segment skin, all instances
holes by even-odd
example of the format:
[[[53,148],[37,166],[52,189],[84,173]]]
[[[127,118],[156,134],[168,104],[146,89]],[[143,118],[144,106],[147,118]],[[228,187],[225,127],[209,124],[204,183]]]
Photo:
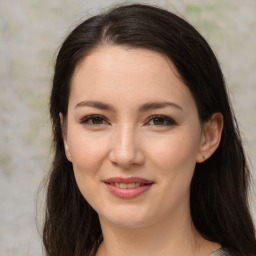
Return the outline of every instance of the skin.
[[[84,197],[98,213],[102,229],[104,240],[99,249],[97,255],[113,256],[118,255],[176,255],[185,256],[193,255],[206,256],[221,246],[208,241],[199,235],[192,224],[189,205],[190,185],[196,163],[199,163],[210,157],[219,145],[223,123],[221,114],[215,113],[207,123],[200,123],[196,103],[189,89],[182,81],[170,60],[159,53],[143,49],[133,49],[116,46],[100,46],[78,64],[72,78],[67,120],[63,123],[63,117],[60,112],[60,120],[65,127],[63,136],[65,149],[67,157],[73,164],[74,172],[79,189]],[[154,183],[149,190],[132,199],[125,199],[117,197],[108,190],[103,180],[113,177],[135,177],[146,178]],[[144,104],[169,102],[169,105],[147,108]],[[98,116],[90,118],[91,114]],[[101,105],[94,103],[101,101]]]

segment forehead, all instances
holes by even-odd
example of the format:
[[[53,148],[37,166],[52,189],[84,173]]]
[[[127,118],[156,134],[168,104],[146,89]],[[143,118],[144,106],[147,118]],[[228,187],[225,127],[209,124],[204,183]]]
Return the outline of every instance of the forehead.
[[[172,62],[163,54],[153,51],[145,49],[134,49],[117,46],[103,46],[94,50],[91,54],[80,61],[75,70],[72,78],[70,100],[95,100],[116,101],[121,99],[134,104],[138,101],[143,102],[159,100],[164,101],[174,100],[192,102],[193,98],[187,86],[182,81]]]
[[[172,72],[178,79],[182,80],[179,74],[174,65],[168,57],[162,53],[155,51],[147,49],[141,48],[134,48],[123,46],[105,46],[100,46],[92,51],[77,64],[73,76],[73,78],[79,73],[81,72],[81,69],[85,69],[89,70],[91,68],[95,69],[100,67],[101,71],[111,72],[107,74],[109,75],[113,74],[113,71],[120,72],[124,72],[136,75],[137,74],[144,71],[145,69],[149,69],[157,71],[157,69],[164,71],[171,74]],[[137,65],[130,65],[135,64]]]

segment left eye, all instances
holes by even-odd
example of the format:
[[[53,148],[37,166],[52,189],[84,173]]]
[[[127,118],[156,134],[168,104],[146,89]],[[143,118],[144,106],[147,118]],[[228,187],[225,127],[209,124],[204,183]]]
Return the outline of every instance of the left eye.
[[[106,124],[107,123],[105,119],[103,119],[105,118],[99,115],[90,115],[92,116],[88,116],[81,120],[80,123],[85,124],[93,125],[97,125]]]
[[[157,115],[158,116],[154,116],[150,117],[149,121],[147,122],[149,125],[160,126],[169,126],[177,124],[175,122],[172,118],[170,118],[165,116]]]

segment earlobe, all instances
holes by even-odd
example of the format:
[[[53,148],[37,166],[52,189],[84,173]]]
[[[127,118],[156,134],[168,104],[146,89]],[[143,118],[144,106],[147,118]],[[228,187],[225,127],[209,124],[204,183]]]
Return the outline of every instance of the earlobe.
[[[59,113],[61,127],[62,133],[63,142],[66,156],[69,161],[72,162],[71,159],[71,155],[69,149],[69,147],[67,141],[67,135],[65,131],[67,130],[63,127],[67,124],[64,123],[64,118],[62,113]]]
[[[61,127],[63,126],[63,115],[60,111],[59,115]]]
[[[221,113],[214,113],[210,119],[204,125],[202,136],[199,149],[196,160],[199,164],[203,162],[207,159],[211,157],[211,155],[215,152],[219,145],[220,144],[221,136],[223,128],[223,117]]]

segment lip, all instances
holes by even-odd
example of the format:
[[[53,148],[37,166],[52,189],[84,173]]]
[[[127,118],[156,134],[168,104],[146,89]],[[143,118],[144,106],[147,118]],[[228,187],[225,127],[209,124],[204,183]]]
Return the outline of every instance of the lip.
[[[112,177],[103,181],[106,183],[135,183],[151,184],[154,182],[143,178],[137,177]]]
[[[143,178],[137,177],[127,177],[129,178],[121,177],[111,177],[111,178],[104,180],[104,182],[110,192],[117,197],[125,199],[131,199],[137,197],[143,193],[150,189],[154,182]],[[141,185],[137,187],[133,188],[123,188],[117,187],[112,183],[122,183],[126,184],[133,183],[140,183]]]

